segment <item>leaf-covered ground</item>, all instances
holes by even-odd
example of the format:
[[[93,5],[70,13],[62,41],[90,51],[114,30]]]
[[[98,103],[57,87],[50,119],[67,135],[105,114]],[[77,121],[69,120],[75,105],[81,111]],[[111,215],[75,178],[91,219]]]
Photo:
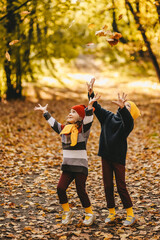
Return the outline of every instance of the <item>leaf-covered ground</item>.
[[[62,210],[59,204],[56,192],[56,188],[60,174],[60,168],[62,160],[62,155],[60,138],[48,125],[40,112],[34,112],[34,107],[38,102],[42,104],[49,103],[49,110],[58,121],[64,123],[69,110],[71,106],[80,103],[87,104],[87,100],[85,83],[73,89],[55,88],[46,87],[42,88],[34,87],[30,89],[29,93],[35,92],[38,98],[33,99],[29,98],[23,101],[18,101],[4,102],[0,103],[1,114],[0,121],[0,235],[0,239],[74,239],[84,239],[88,240],[101,239],[124,239],[146,240],[150,239],[154,240],[159,239],[160,223],[160,216],[159,212],[160,200],[159,201],[160,191],[159,181],[160,173],[159,169],[160,165],[160,84],[142,84],[137,85],[132,81],[132,83],[107,81],[104,76],[98,78],[96,84],[96,89],[102,96],[100,102],[103,107],[115,112],[116,108],[110,101],[115,99],[118,91],[124,91],[128,93],[130,99],[135,100],[141,111],[141,116],[136,122],[135,127],[128,140],[129,145],[127,158],[126,177],[127,185],[133,201],[135,214],[138,222],[132,227],[122,228],[122,222],[125,218],[125,211],[115,188],[117,220],[115,224],[108,226],[104,225],[104,220],[108,213],[105,200],[102,180],[101,161],[97,155],[100,126],[95,117],[88,143],[89,173],[87,184],[87,188],[94,210],[96,217],[96,221],[94,225],[90,227],[86,227],[82,226],[82,220],[84,211],[77,196],[74,183],[72,183],[68,190],[69,201],[74,213],[73,224],[66,226],[61,226],[61,216]]]

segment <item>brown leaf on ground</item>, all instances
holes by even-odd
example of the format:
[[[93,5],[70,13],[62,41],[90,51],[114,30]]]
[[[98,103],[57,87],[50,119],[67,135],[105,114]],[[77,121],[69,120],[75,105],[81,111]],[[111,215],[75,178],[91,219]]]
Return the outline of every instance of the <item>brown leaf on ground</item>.
[[[31,100],[28,96],[25,101],[20,100],[0,102],[1,115],[0,122],[0,157],[1,161],[0,168],[0,239],[20,239],[24,240],[33,239],[43,239],[47,240],[52,239],[58,240],[59,238],[79,240],[89,239],[90,240],[119,239],[123,240],[134,239],[159,240],[160,222],[159,206],[160,150],[159,130],[160,128],[160,90],[158,82],[155,88],[145,87],[138,82],[138,87],[134,86],[135,82],[130,79],[126,82],[117,77],[112,83],[112,78],[102,87],[95,85],[95,92],[98,91],[103,95],[99,101],[102,107],[110,111],[116,112],[117,108],[111,103],[117,91],[117,84],[120,91],[128,93],[129,98],[136,102],[141,111],[141,116],[137,119],[133,130],[128,139],[128,150],[126,162],[126,183],[133,202],[133,208],[137,221],[135,225],[129,228],[122,228],[123,222],[126,217],[126,212],[124,209],[118,193],[115,186],[115,196],[117,219],[113,225],[106,226],[104,222],[108,214],[108,210],[106,205],[102,175],[101,159],[97,156],[98,150],[100,131],[100,125],[95,116],[87,145],[89,172],[87,180],[87,191],[91,200],[96,219],[95,223],[89,227],[83,226],[84,210],[77,195],[76,190],[75,182],[72,182],[67,191],[70,206],[74,214],[71,225],[65,226],[61,224],[62,209],[57,196],[57,186],[61,173],[62,154],[61,137],[50,128],[41,114],[33,110],[37,102],[43,105],[48,104],[49,111],[59,122],[64,123],[71,106],[82,103],[87,105],[87,95],[85,87],[85,83],[78,85],[74,91],[63,88],[59,88],[41,87],[38,91],[51,93],[51,98],[45,99],[44,98]],[[104,72],[99,76],[105,81]],[[116,185],[115,178],[114,185]]]

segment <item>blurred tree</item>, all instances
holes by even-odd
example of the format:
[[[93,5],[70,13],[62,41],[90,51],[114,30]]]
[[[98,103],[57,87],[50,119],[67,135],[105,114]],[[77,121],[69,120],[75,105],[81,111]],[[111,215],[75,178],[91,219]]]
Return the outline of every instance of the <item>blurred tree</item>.
[[[112,59],[115,54],[126,54],[126,58],[131,55],[141,52],[141,57],[146,58],[146,50],[142,42],[144,41],[156,70],[159,77],[159,69],[157,57],[153,52],[152,46],[156,46],[158,37],[158,29],[160,5],[159,1],[149,0],[140,1],[136,0],[82,0],[22,0],[1,0],[0,5],[0,28],[1,34],[0,43],[0,60],[4,63],[2,72],[2,64],[0,70],[4,75],[0,80],[0,86],[2,93],[6,92],[8,99],[19,97],[22,95],[22,85],[23,81],[36,81],[37,77],[37,73],[45,74],[43,71],[43,64],[49,71],[50,75],[57,79],[63,84],[59,76],[60,74],[55,66],[54,59],[62,58],[67,62],[75,58],[81,53],[91,53],[90,49],[86,47],[88,43],[94,42],[96,46],[92,53],[101,53],[102,56],[107,54]],[[121,41],[128,46],[128,55],[124,52],[118,50],[123,46],[118,44],[113,49],[105,40],[105,38],[96,38],[95,31],[102,29],[103,25],[108,25],[108,30],[121,32],[123,37]],[[9,43],[16,39],[20,41],[15,44],[11,45]],[[123,15],[121,20],[118,19],[120,14]],[[90,23],[93,28],[88,28]]]
[[[143,27],[145,26],[141,24],[141,16],[143,16],[141,12],[140,11],[140,1],[138,0],[135,1],[135,10],[134,8],[130,2],[129,0],[126,0],[126,4],[127,4],[130,10],[134,17],[135,21],[137,25],[138,31],[139,29],[141,33],[144,41],[149,53],[151,59],[157,74],[157,76],[160,82],[160,69],[157,58],[152,49],[151,44],[147,36],[147,30]]]
[[[12,39],[11,38],[13,32],[14,34],[16,27],[16,19],[13,11],[14,5],[15,0],[7,0],[7,13],[8,13],[6,17],[6,22],[4,26],[5,26],[6,32],[6,48],[8,49],[7,54],[12,57],[12,50],[10,45],[8,44],[10,43]],[[7,83],[7,90],[6,95],[7,93],[7,99],[17,98],[16,97],[16,90],[14,86],[13,85],[11,77],[12,69],[12,67],[10,59],[5,59],[4,63],[4,67],[6,75]]]
[[[159,24],[160,22],[160,1],[159,0],[155,0],[154,4],[155,4],[156,7],[159,20]]]
[[[113,31],[116,32],[120,32],[118,28],[118,26],[116,18],[116,14],[115,7],[116,9],[115,4],[115,0],[112,0],[113,7],[112,8],[112,12],[113,16],[112,19],[113,19],[112,23]],[[127,42],[123,36],[122,37],[120,40],[122,43],[126,43]]]

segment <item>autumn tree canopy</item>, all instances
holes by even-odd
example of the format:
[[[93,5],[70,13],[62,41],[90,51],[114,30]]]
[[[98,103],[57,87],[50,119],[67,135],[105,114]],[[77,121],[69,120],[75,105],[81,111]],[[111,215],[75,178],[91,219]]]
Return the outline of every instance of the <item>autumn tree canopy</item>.
[[[1,98],[5,92],[8,99],[22,97],[22,85],[23,81],[36,81],[38,74],[44,74],[42,65],[44,65],[49,69],[52,76],[60,79],[54,64],[53,59],[61,58],[68,62],[72,59],[74,59],[81,53],[89,53],[104,56],[108,53],[110,61],[117,61],[114,53],[125,56],[126,62],[131,61],[138,61],[142,58],[144,62],[152,62],[151,68],[153,68],[160,81],[159,54],[158,47],[160,43],[159,35],[160,31],[159,25],[160,21],[160,1],[148,0],[143,1],[139,0],[114,0],[110,1],[102,0],[54,0],[31,0],[2,0],[0,3],[0,27],[1,35],[0,54],[1,66],[0,70],[1,76],[0,84],[1,92]],[[108,36],[100,37],[95,34],[97,31],[102,30],[105,25]],[[121,38],[113,40],[113,35],[116,31],[121,34]]]

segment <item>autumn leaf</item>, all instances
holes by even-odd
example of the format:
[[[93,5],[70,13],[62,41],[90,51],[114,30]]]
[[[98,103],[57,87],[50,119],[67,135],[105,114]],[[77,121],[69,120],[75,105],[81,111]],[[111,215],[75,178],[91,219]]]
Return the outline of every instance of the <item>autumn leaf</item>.
[[[72,26],[75,22],[75,20],[73,20],[70,24],[68,28],[71,28]]]
[[[96,31],[95,35],[100,37],[103,36],[107,36],[107,33],[102,29],[103,30]]]
[[[9,238],[14,239],[16,236],[11,233],[9,233],[9,235],[8,233],[6,237]]]
[[[11,58],[9,53],[7,52],[6,51],[5,56],[8,61],[11,61]]]
[[[88,28],[92,29],[96,26],[95,25],[94,23],[90,23],[89,25],[88,23]]]
[[[107,25],[104,25],[102,29],[105,31],[109,28],[108,27]]]
[[[10,42],[9,45],[13,45],[19,42],[19,40],[14,40]]]
[[[123,36],[119,33],[116,32],[114,33],[113,34],[110,38],[107,38],[106,41],[112,46],[116,45],[117,43],[118,45],[119,39]]]
[[[31,12],[27,11],[22,11],[20,14],[23,16],[29,15]]]
[[[116,45],[118,42],[118,40],[116,39],[106,39],[107,42],[112,46]]]
[[[123,14],[120,14],[118,18],[118,20],[121,20],[123,16]]]
[[[113,38],[119,40],[122,36],[122,34],[117,32],[116,31],[113,35]]]
[[[90,227],[83,226],[84,210],[81,204],[79,197],[77,196],[75,182],[72,182],[67,191],[67,195],[69,199],[69,205],[74,213],[72,224],[65,226],[61,225],[62,209],[57,196],[57,186],[61,173],[62,154],[61,141],[59,137],[48,125],[43,118],[42,113],[38,114],[33,111],[35,103],[27,100],[23,101],[16,100],[12,101],[1,102],[0,135],[1,142],[0,155],[1,162],[0,169],[0,239],[7,239],[72,239],[76,240],[83,239],[87,240],[94,239],[119,239],[123,240],[132,239],[137,240],[148,239],[159,240],[159,235],[160,225],[158,204],[159,190],[159,156],[160,152],[159,143],[160,112],[159,103],[159,97],[160,89],[158,83],[156,83],[157,88],[151,89],[146,86],[144,90],[144,82],[137,82],[139,87],[135,89],[131,79],[127,82],[120,77],[109,81],[102,88],[103,99],[102,104],[104,108],[108,108],[116,112],[117,109],[112,106],[111,101],[117,89],[117,82],[119,88],[130,93],[129,97],[135,101],[141,109],[142,115],[135,124],[134,129],[128,139],[128,148],[126,172],[126,181],[133,201],[135,217],[139,219],[133,227],[121,229],[124,221],[126,217],[126,213],[116,188],[115,193],[117,220],[113,226],[106,226],[104,222],[108,215],[102,178],[101,160],[97,155],[99,145],[100,127],[98,120],[95,117],[91,130],[90,136],[87,145],[89,172],[87,180],[87,189],[96,217],[95,223]],[[54,115],[59,122],[63,122],[68,108],[74,104],[79,104],[79,96],[73,94],[65,88],[58,88],[59,97],[53,107],[53,100],[57,97],[55,88],[48,88],[52,94],[53,99],[37,99],[45,104],[49,102],[51,114],[54,109]],[[117,34],[108,30],[106,38],[112,42],[119,39]],[[84,95],[86,100],[86,91],[84,88],[84,82],[78,86],[78,91]],[[100,78],[95,86],[95,91],[100,89],[101,83]],[[104,84],[105,78],[104,73],[100,72],[100,76]],[[40,91],[46,91],[47,87],[41,86]],[[152,94],[147,95],[146,90]],[[151,102],[151,95],[154,96]],[[31,91],[29,87],[27,91]]]
[[[93,43],[88,43],[87,42],[86,47],[91,48],[95,47],[95,44]]]
[[[24,226],[24,231],[32,231],[32,227],[28,226],[26,226],[25,228]]]

